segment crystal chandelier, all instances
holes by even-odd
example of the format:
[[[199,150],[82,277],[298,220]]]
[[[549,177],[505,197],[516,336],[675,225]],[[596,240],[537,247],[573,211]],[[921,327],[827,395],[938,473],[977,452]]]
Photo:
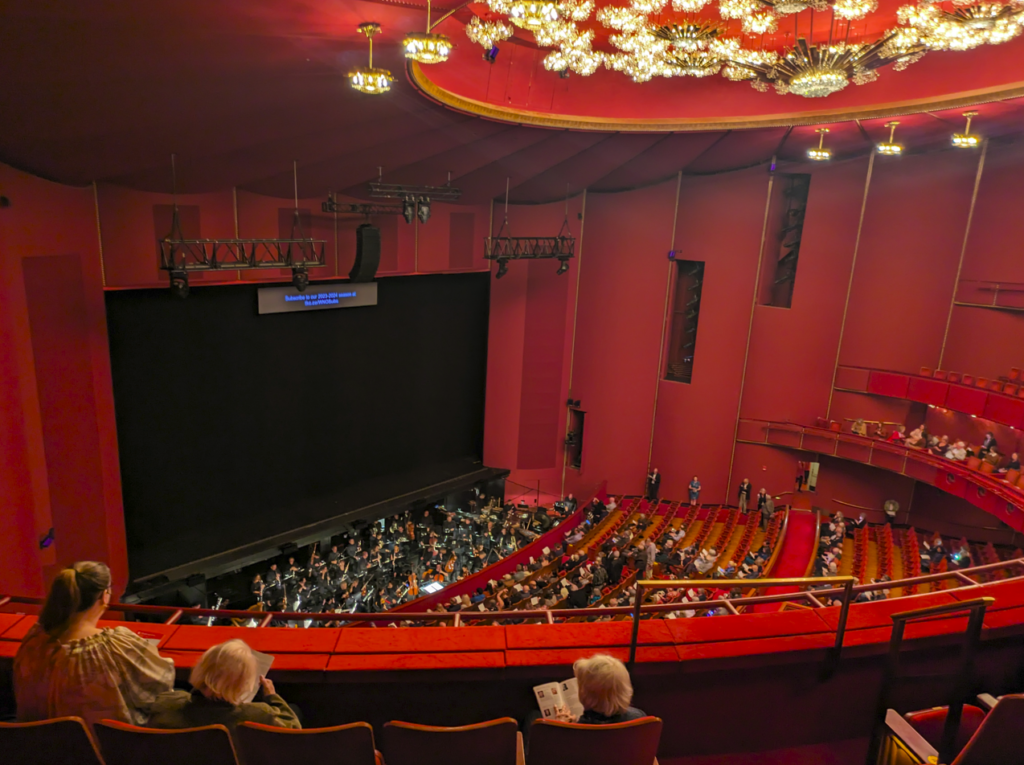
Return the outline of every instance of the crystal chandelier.
[[[431,0],[427,0],[427,24],[425,33],[408,33],[403,40],[403,46],[406,58],[412,59],[420,63],[427,64],[441,63],[447,60],[452,48],[451,42],[446,35],[431,33]]]
[[[807,155],[809,159],[816,161],[826,161],[832,158],[832,151],[823,147],[824,135],[831,131],[827,128],[820,128],[815,131],[820,135],[818,148],[812,148],[807,150]]]
[[[770,82],[780,94],[791,93],[809,98],[820,98],[842,90],[852,81],[856,86],[877,80],[877,69],[900,59],[885,53],[888,36],[872,44],[836,44],[828,46],[811,45],[804,39],[799,39],[796,46],[777,62],[772,64],[734,60],[735,66],[751,70],[754,88],[764,91]],[[903,58],[920,52],[920,48],[911,47],[902,53]]]
[[[901,154],[903,149],[902,145],[894,142],[894,133],[895,129],[900,123],[897,121],[892,121],[884,125],[890,129],[890,134],[887,142],[881,142],[876,145],[876,149],[880,154],[892,156]]]
[[[917,5],[899,7],[898,16],[901,23],[914,30],[928,49],[961,51],[975,48],[985,44],[1002,44],[1018,36],[1024,28],[1024,3],[1018,2],[1008,4],[986,3],[953,3],[962,7],[944,8],[941,3],[922,2]]]
[[[512,27],[500,21],[484,21],[474,16],[466,26],[466,34],[470,40],[488,50],[492,49],[497,43],[510,38],[513,33]]]
[[[361,92],[369,94],[380,94],[389,91],[394,79],[390,71],[386,69],[373,67],[373,56],[372,37],[381,31],[380,25],[375,22],[366,22],[358,26],[358,31],[365,35],[369,42],[369,62],[367,67],[357,67],[348,74],[351,87]]]
[[[559,14],[555,3],[542,0],[513,0],[508,5],[508,17],[515,25],[531,31],[539,29],[559,20]]]

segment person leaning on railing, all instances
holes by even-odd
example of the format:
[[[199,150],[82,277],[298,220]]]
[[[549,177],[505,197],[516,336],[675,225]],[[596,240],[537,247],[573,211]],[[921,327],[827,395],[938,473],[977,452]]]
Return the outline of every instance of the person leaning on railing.
[[[213,646],[204,653],[191,672],[190,682],[193,687],[191,692],[177,690],[162,694],[153,704],[153,713],[148,723],[149,727],[168,729],[190,728],[218,724],[233,728],[242,722],[252,722],[284,728],[299,729],[301,725],[295,712],[276,691],[272,682],[265,677],[258,676],[255,658],[251,649],[243,640],[235,639]],[[259,683],[259,701],[247,701]]]
[[[171,659],[161,657],[154,646],[125,627],[99,628],[97,624],[110,604],[112,579],[109,569],[103,562],[77,562],[60,571],[52,584],[38,621],[25,636],[14,659],[14,681],[19,720],[28,722],[66,716],[82,717],[89,725],[106,718],[142,726],[149,719],[151,706],[157,696],[173,687],[174,667]]]

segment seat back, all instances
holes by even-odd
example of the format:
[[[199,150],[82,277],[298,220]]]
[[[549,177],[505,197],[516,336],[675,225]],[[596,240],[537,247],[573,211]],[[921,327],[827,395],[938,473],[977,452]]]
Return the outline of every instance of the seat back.
[[[449,765],[454,762],[464,765],[516,765],[517,757],[518,725],[513,718],[501,718],[487,722],[459,727],[440,727],[420,725],[397,721],[385,723],[382,735],[382,751],[387,765]]]
[[[329,728],[294,730],[248,722],[244,722],[235,729],[234,736],[241,762],[245,765],[281,765],[288,762],[313,763],[330,763],[334,765],[375,765],[375,748],[372,725],[362,722]]]
[[[927,377],[932,377],[934,373],[933,368],[921,366],[919,375]]]
[[[589,725],[565,723],[541,720],[533,724],[530,732],[529,765],[651,765],[655,760],[662,730],[662,719],[654,717],[645,717],[634,721],[604,725]]]
[[[945,723],[948,712],[948,707],[937,708],[909,713],[904,716],[917,732],[936,750],[940,750]],[[979,728],[985,717],[985,712],[978,707],[965,704],[962,709],[962,714],[954,748],[957,752],[961,751]]]
[[[64,717],[38,722],[16,723],[0,723],[0,750],[3,754],[4,761],[21,765],[103,765],[103,760],[88,728],[82,719],[77,717]]]
[[[143,728],[111,720],[105,720],[95,724],[95,734],[107,765],[238,765],[231,737],[226,727],[222,725],[214,725],[176,730],[163,730]]]
[[[990,765],[994,763],[1001,765],[1021,765],[1024,761],[1024,749],[1020,745],[1019,739],[1021,723],[1024,718],[1024,695],[1003,696],[996,705],[988,714],[974,735],[953,762],[953,765]]]
[[[959,383],[961,380],[961,373],[954,371],[949,371],[946,376],[947,381],[951,383]],[[936,373],[936,377],[938,378],[938,373]]]

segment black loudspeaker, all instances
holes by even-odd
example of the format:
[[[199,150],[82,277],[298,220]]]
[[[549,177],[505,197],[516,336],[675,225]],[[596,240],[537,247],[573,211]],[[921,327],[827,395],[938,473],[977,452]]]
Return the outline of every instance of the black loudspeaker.
[[[368,282],[374,280],[380,261],[381,236],[380,229],[370,224],[361,224],[356,231],[357,240],[355,261],[349,276],[352,282]]]

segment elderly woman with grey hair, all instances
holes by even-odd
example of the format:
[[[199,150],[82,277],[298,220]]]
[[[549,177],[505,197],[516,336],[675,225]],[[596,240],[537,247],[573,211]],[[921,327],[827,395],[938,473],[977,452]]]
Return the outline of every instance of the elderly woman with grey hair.
[[[626,722],[646,717],[646,713],[632,706],[633,689],[627,668],[622,661],[604,654],[598,654],[591,657],[577,660],[574,664],[574,673],[578,686],[578,695],[585,712],[577,718],[564,708],[559,711],[557,719],[564,722],[598,725]]]
[[[187,728],[218,724],[233,728],[242,722],[252,722],[279,727],[297,729],[302,727],[293,709],[276,693],[273,683],[265,677],[258,676],[255,658],[251,649],[243,640],[235,639],[212,647],[206,651],[196,664],[189,677],[193,692],[173,691],[160,695],[153,705],[148,727],[171,729]],[[249,701],[258,686],[260,701]]]

